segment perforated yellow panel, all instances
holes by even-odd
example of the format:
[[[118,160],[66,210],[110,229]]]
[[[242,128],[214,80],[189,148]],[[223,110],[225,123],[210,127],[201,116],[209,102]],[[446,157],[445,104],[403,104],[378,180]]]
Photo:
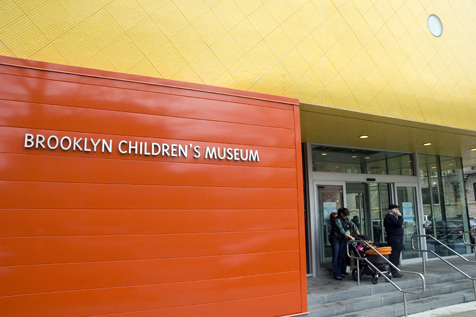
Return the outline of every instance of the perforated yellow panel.
[[[9,56],[221,86],[299,98],[301,102],[472,130],[476,128],[476,64],[474,60],[476,53],[476,5],[474,1],[426,0],[405,1],[401,0],[321,0],[170,0],[0,0],[0,54]],[[443,35],[435,38],[428,30],[427,19],[430,14],[437,14],[443,22]]]

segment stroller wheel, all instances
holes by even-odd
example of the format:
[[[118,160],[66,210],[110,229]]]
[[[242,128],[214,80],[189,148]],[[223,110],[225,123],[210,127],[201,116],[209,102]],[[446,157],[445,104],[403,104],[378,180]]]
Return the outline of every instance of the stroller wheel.
[[[392,279],[392,275],[389,271],[389,273],[387,273],[386,277],[387,276],[389,280],[385,279],[387,281],[385,282],[389,282],[391,281],[388,281]]]
[[[372,278],[372,282],[373,284],[377,284],[379,279],[378,275],[377,275],[373,277]]]
[[[358,273],[356,268],[354,268],[352,272],[352,277],[354,281],[358,281],[358,277],[357,275]]]

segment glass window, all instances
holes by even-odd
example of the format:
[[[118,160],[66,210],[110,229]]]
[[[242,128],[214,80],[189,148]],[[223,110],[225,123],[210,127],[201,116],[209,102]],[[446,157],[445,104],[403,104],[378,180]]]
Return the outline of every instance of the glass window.
[[[319,145],[312,145],[312,161],[313,171],[339,173],[373,174],[405,175],[410,176],[414,175],[413,162],[413,154],[369,150],[349,148],[344,148]]]

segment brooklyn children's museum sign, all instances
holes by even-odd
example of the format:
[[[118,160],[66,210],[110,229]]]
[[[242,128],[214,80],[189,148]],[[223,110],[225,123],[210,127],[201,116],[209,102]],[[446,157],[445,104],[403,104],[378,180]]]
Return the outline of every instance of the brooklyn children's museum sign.
[[[24,140],[24,147],[28,149],[30,148],[50,150],[71,151],[101,153],[111,153],[117,151],[123,155],[136,155],[162,157],[181,157],[185,158],[192,157],[197,160],[202,157],[206,159],[259,162],[259,155],[258,150],[236,148],[206,147],[204,149],[197,145],[189,144],[174,144],[151,142],[152,143],[126,140],[120,140],[116,145],[112,140],[65,136],[57,136],[55,135],[45,136],[41,134],[30,134],[26,133]]]

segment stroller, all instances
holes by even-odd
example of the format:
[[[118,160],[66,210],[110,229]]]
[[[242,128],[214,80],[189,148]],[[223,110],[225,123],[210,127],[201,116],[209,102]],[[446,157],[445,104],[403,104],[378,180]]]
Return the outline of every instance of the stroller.
[[[356,281],[358,280],[358,276],[367,275],[372,275],[372,284],[377,284],[380,276],[380,273],[376,270],[363,259],[365,258],[381,272],[391,279],[391,275],[386,269],[386,264],[389,263],[379,255],[373,250],[364,243],[356,242],[351,242],[349,247],[355,257],[357,257],[356,261],[360,261],[359,266],[359,273],[356,267],[352,271],[352,278]],[[372,242],[365,236],[361,235],[357,235],[355,240],[362,240],[366,242],[377,250],[381,254],[388,259],[391,252],[391,247],[382,247],[378,248],[372,244]]]

